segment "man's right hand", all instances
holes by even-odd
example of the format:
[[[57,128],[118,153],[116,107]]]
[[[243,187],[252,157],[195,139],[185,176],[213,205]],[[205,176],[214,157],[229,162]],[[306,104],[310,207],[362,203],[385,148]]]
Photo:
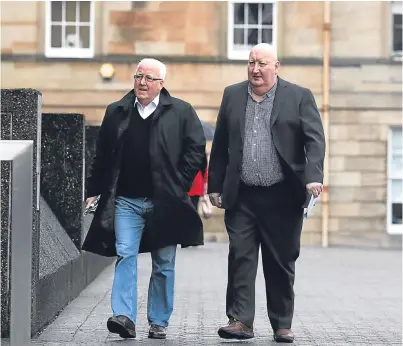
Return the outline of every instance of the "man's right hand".
[[[218,208],[222,208],[222,203],[221,194],[219,193],[213,193],[209,194],[209,196],[210,200],[212,204],[212,205]]]
[[[85,208],[89,208],[91,205],[92,204],[95,202],[98,196],[93,196],[95,197],[90,197],[86,199],[86,204]]]

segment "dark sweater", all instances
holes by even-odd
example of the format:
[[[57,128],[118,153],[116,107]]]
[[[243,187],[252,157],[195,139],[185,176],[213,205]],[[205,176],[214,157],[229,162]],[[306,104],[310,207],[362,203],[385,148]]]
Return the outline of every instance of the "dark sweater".
[[[139,114],[136,106],[134,106],[128,128],[125,134],[122,159],[121,164],[121,169],[118,182],[117,195],[132,198],[139,198],[152,197],[153,191],[150,164],[150,160],[149,145],[152,114],[144,120]]]

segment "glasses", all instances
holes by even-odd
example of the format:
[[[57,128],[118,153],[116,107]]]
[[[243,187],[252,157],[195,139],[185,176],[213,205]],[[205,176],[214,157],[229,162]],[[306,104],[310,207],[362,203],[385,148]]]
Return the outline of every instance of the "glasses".
[[[161,78],[155,78],[150,75],[145,75],[145,76],[142,74],[135,74],[134,77],[135,80],[139,82],[143,79],[143,76],[147,82],[151,82],[164,80]]]

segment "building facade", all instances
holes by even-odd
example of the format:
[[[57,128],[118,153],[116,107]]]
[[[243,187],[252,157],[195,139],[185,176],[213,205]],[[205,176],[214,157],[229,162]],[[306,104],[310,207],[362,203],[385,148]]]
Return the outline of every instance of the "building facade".
[[[106,105],[122,97],[132,86],[136,64],[142,57],[153,56],[161,59],[168,67],[166,86],[173,95],[185,99],[193,105],[201,119],[214,125],[224,87],[246,79],[246,62],[250,46],[259,42],[267,42],[276,45],[281,65],[280,77],[311,89],[323,116],[328,143],[325,177],[326,192],[304,225],[302,243],[309,244],[386,247],[401,246],[402,214],[402,3],[382,1],[354,2],[302,2],[240,1],[225,2],[115,1],[79,1],[1,2],[1,88],[35,88],[43,93],[43,112],[85,113],[87,125],[96,126],[101,123]],[[206,221],[206,238],[226,239],[222,212],[217,210],[212,218]]]

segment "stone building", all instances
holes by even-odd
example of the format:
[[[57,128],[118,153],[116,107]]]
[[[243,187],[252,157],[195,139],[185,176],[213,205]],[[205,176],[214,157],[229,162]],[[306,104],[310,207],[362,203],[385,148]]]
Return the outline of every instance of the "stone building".
[[[113,1],[102,2],[90,1],[1,2],[1,80],[3,88],[36,88],[43,92],[43,112],[77,112],[85,114],[88,125],[100,125],[107,104],[120,98],[133,85],[133,73],[140,58],[147,56],[158,57],[168,65],[166,85],[172,94],[192,103],[201,119],[214,124],[224,87],[245,79],[248,47],[258,42],[272,42],[277,48],[282,66],[281,77],[311,89],[322,112],[328,140],[326,192],[304,225],[303,244],[391,247],[401,246],[402,222],[402,68],[401,64],[402,42],[402,2],[373,1],[369,2],[303,2],[239,1],[227,2]],[[226,239],[221,212],[217,210],[214,217],[206,221],[206,236]]]

